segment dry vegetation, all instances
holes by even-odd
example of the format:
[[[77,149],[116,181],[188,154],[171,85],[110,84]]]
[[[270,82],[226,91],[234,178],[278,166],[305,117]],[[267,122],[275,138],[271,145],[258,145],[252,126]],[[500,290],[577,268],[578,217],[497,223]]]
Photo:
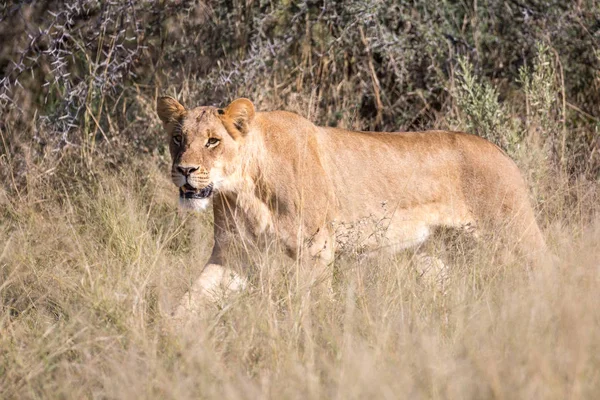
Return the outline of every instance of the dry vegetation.
[[[550,398],[597,398],[600,392],[600,151],[600,35],[600,10],[594,1],[563,2],[558,0],[401,2],[390,1],[174,2],[98,2],[69,0],[0,4],[0,264],[0,398]],[[291,109],[322,124],[368,129],[452,128],[473,131],[499,144],[518,162],[529,181],[540,224],[559,261],[558,266],[530,271],[491,237],[478,244],[451,232],[442,232],[429,246],[451,265],[443,292],[417,274],[411,252],[392,259],[362,261],[351,258],[335,261],[335,299],[309,290],[294,272],[299,266],[277,252],[253,253],[250,290],[226,297],[180,332],[165,331],[168,311],[198,273],[212,246],[211,216],[183,214],[177,210],[176,190],[168,180],[168,157],[154,106],[157,93],[175,94],[187,104],[225,104],[238,95],[250,96],[261,109]]]

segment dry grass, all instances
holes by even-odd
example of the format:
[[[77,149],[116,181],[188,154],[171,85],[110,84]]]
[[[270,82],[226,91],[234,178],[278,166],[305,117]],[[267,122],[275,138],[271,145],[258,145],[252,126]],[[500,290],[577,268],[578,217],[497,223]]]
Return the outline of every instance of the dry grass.
[[[336,300],[309,290],[289,272],[296,268],[291,260],[274,255],[258,255],[259,264],[252,274],[252,289],[226,298],[182,331],[165,334],[166,313],[197,273],[212,245],[210,215],[182,215],[177,210],[175,192],[156,159],[148,157],[119,172],[98,167],[80,177],[73,173],[83,165],[64,160],[53,173],[29,177],[27,195],[3,196],[0,219],[0,397],[5,398],[362,398],[596,398],[600,389],[600,247],[600,220],[596,215],[597,186],[579,183],[557,197],[571,199],[567,209],[564,201],[547,202],[541,216],[553,249],[563,259],[557,268],[529,271],[515,260],[498,255],[493,238],[476,247],[459,237],[450,242],[441,238],[431,245],[453,261],[445,295],[417,277],[409,254],[390,260],[363,262],[340,260],[336,267]]]
[[[430,2],[361,1],[327,2],[232,2],[111,2],[68,0],[0,4],[0,37],[7,39],[0,56],[0,398],[453,398],[599,398],[600,389],[600,174],[598,47],[594,34],[600,9],[591,2],[487,2],[485,7],[454,1]],[[468,130],[493,140],[515,158],[531,185],[538,216],[551,248],[561,259],[556,267],[530,271],[509,253],[498,251],[497,238],[487,237],[479,245],[445,231],[428,246],[451,264],[444,294],[417,274],[411,254],[371,261],[339,260],[334,267],[336,299],[305,287],[294,262],[276,253],[252,253],[251,289],[225,298],[186,328],[176,332],[166,332],[167,313],[198,274],[212,247],[211,214],[189,215],[177,211],[177,193],[166,177],[165,145],[154,109],[157,94],[174,94],[187,105],[211,104],[223,106],[238,96],[251,97],[260,110],[287,108],[321,124],[357,129],[376,128],[386,130],[429,128]]]

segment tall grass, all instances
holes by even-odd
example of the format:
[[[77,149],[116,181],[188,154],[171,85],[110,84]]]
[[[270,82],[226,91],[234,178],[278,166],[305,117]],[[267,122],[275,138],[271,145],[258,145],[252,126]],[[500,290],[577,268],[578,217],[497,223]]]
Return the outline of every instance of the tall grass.
[[[600,208],[597,101],[597,46],[592,23],[599,12],[590,2],[478,2],[480,7],[450,1],[409,4],[383,1],[369,2],[261,2],[143,2],[101,3],[78,1],[1,4],[0,37],[40,25],[36,36],[16,35],[0,52],[0,259],[0,398],[508,398],[596,398],[600,390]],[[449,265],[442,287],[422,275],[417,254],[409,252],[392,257],[363,260],[351,256],[335,260],[334,297],[310,288],[296,275],[299,265],[277,252],[251,251],[250,289],[224,297],[178,331],[169,330],[169,313],[199,273],[212,248],[212,215],[182,213],[177,207],[177,192],[167,177],[166,143],[153,107],[158,92],[174,93],[187,104],[224,104],[239,94],[251,96],[259,109],[286,108],[322,124],[361,129],[437,128],[465,130],[482,135],[503,147],[520,166],[530,186],[538,220],[558,263],[552,267],[529,270],[491,234],[478,243],[451,231],[439,232],[426,248]]]
[[[600,287],[600,220],[589,213],[597,213],[596,188],[579,186],[572,213],[554,216],[546,225],[552,248],[561,258],[560,265],[552,269],[526,270],[516,259],[502,258],[492,236],[486,243],[474,245],[463,238],[440,237],[429,245],[436,254],[451,261],[443,292],[419,277],[410,253],[393,258],[358,262],[352,258],[336,262],[336,299],[308,289],[284,272],[295,269],[293,261],[283,257],[258,257],[259,263],[250,272],[253,284],[248,291],[227,296],[179,332],[169,331],[167,314],[197,274],[213,243],[209,216],[179,214],[173,188],[151,157],[118,171],[97,169],[93,180],[73,179],[67,168],[49,179],[32,180],[28,196],[4,204],[2,215],[0,274],[0,393],[3,398],[65,397],[155,398],[399,398],[594,398],[600,388],[600,311],[596,304]]]

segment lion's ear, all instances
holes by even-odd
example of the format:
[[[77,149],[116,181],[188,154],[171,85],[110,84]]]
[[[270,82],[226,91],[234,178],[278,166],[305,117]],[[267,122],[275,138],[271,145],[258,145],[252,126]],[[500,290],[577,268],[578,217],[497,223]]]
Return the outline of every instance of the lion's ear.
[[[167,123],[175,121],[185,113],[185,108],[175,99],[168,96],[158,97],[157,104],[157,113],[159,117],[163,122],[166,126]]]
[[[241,135],[244,136],[249,132],[249,126],[253,119],[255,114],[255,109],[253,104],[249,99],[243,98],[235,99],[228,107],[226,107],[222,115],[222,120],[226,128],[235,140]]]

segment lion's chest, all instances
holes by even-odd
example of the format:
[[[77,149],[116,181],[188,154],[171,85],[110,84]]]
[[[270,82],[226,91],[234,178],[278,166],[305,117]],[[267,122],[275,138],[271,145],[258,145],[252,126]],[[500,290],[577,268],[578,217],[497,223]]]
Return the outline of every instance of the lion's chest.
[[[270,247],[275,243],[281,245],[286,252],[291,255],[297,253],[298,247],[302,237],[307,235],[305,227],[302,226],[302,218],[298,218],[299,213],[282,212],[282,209],[289,210],[289,208],[283,207],[271,207],[259,198],[250,194],[238,194],[236,201],[235,224],[242,238],[246,241],[253,247],[258,246],[259,248]]]
[[[242,194],[237,197],[236,208],[236,225],[243,227],[243,229],[246,233],[255,238],[261,236],[273,234],[275,225],[273,215],[271,211],[266,205],[253,195],[248,194],[246,195]]]

